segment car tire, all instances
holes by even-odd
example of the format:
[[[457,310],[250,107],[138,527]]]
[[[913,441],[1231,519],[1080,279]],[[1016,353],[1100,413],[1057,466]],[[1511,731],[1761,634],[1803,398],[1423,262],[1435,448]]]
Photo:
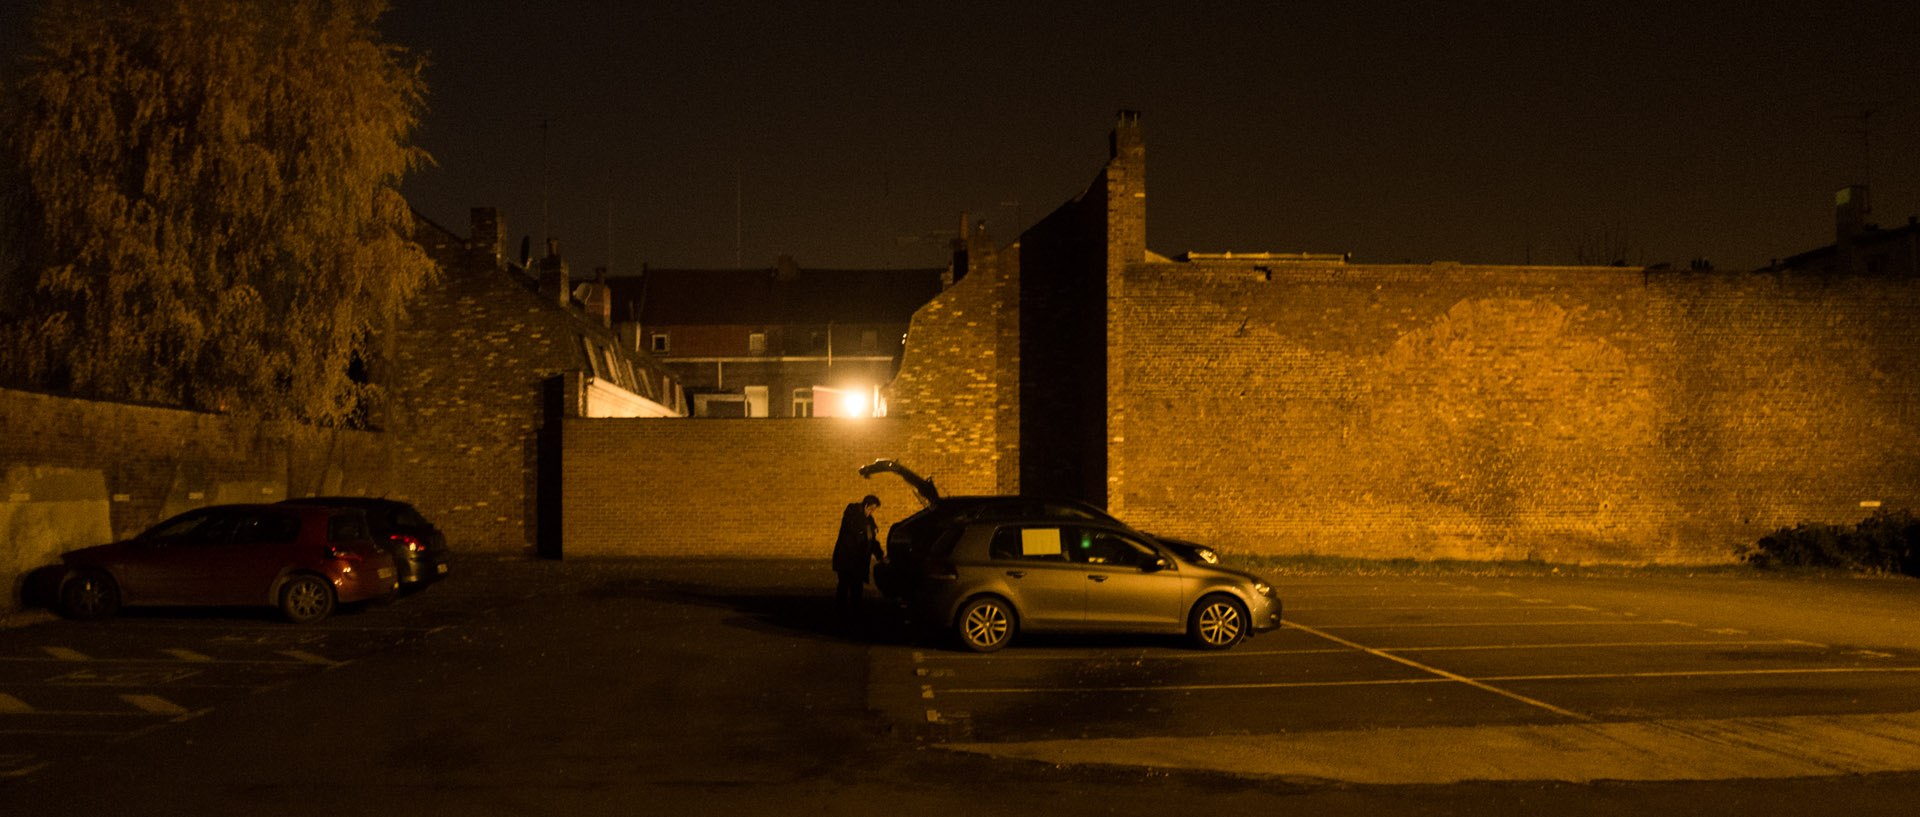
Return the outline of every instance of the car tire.
[[[66,617],[79,620],[97,620],[112,616],[120,606],[121,599],[117,585],[110,576],[103,572],[92,570],[78,570],[70,574],[61,584],[58,595],[58,610]]]
[[[1246,637],[1250,624],[1250,617],[1245,605],[1235,598],[1222,594],[1205,596],[1190,612],[1188,624],[1188,636],[1193,645],[1200,649],[1213,650],[1223,650],[1233,647]]]
[[[1016,628],[1015,618],[1011,607],[1004,601],[991,597],[982,597],[971,600],[962,606],[955,618],[954,631],[961,646],[973,652],[984,653],[996,651],[1004,647],[1011,640]]]
[[[284,615],[292,622],[302,624],[320,621],[332,613],[336,605],[336,599],[332,586],[322,578],[309,574],[300,574],[289,578],[282,588],[279,597],[279,606]]]

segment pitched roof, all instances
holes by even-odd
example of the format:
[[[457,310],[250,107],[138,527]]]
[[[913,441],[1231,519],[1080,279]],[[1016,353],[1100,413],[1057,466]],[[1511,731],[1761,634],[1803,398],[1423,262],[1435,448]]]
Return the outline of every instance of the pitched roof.
[[[913,312],[940,292],[942,269],[791,270],[784,277],[774,268],[740,270],[648,269],[638,276],[609,278],[615,320],[657,325],[821,324],[828,323],[909,323]]]

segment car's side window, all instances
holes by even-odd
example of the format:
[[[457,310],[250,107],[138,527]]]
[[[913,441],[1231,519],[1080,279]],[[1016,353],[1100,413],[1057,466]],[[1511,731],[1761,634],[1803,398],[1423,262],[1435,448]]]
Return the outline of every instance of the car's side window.
[[[362,541],[372,538],[366,519],[361,513],[340,513],[328,518],[328,541],[336,542]]]
[[[1064,531],[1058,527],[1030,527],[1008,526],[997,529],[989,547],[989,557],[998,560],[1051,561],[1058,562],[1067,561]]]
[[[236,518],[227,540],[235,544],[289,544],[298,540],[300,521],[298,516],[287,514],[262,512],[247,514]]]
[[[1160,556],[1158,551],[1122,535],[1110,531],[1094,530],[1089,532],[1085,539],[1084,552],[1087,563],[1124,567],[1143,567],[1153,564]]]
[[[210,522],[218,518],[217,514],[206,511],[197,511],[180,515],[159,524],[143,534],[149,538],[173,540],[190,536],[208,526]]]

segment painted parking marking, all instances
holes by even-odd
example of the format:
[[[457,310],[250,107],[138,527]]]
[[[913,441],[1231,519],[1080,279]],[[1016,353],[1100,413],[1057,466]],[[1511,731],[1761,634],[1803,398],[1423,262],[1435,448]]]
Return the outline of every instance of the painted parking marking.
[[[168,684],[201,674],[199,669],[90,669],[69,672],[48,679],[48,683],[63,685],[119,686],[152,686]]]
[[[158,696],[145,694],[126,694],[117,696],[122,700],[150,714],[173,716],[188,714],[190,710]]]
[[[65,661],[87,661],[92,660],[89,656],[71,648],[63,647],[40,647],[43,651],[56,660]]]
[[[1646,626],[1677,625],[1682,623],[1669,621],[1636,621],[1601,619],[1570,621],[1517,621],[1495,622],[1429,622],[1374,624],[1316,625],[1320,630],[1349,630],[1354,629],[1383,630],[1413,628],[1473,627],[1574,627],[1608,625],[1633,625]],[[1288,625],[1306,628],[1294,621],[1288,619]]]
[[[18,698],[5,693],[0,693],[0,714],[30,714],[36,712],[33,708]]]
[[[1100,653],[1100,657],[1122,660],[1215,660],[1263,656],[1345,654],[1351,650],[1339,648],[1305,648],[1264,650],[1242,649],[1199,653],[1178,651],[1170,649],[1163,652],[1115,653]],[[966,662],[1087,661],[1090,654],[1085,650],[1063,651],[1048,652],[1037,651],[1014,653],[1002,652],[989,655],[964,653],[938,654],[915,659]]]
[[[1341,644],[1448,679],[1459,682],[1579,721],[1592,721],[1591,717],[1555,706],[1551,704],[1506,690],[1400,656],[1385,652],[1338,637],[1289,620],[1288,625],[1334,642]]]
[[[1797,646],[1815,650],[1828,649],[1826,645],[1791,639],[1779,640],[1753,641],[1721,640],[1677,641],[1609,642],[1527,644],[1459,645],[1451,646],[1378,647],[1383,652],[1461,651],[1585,648],[1693,647],[1700,646]],[[1892,657],[1889,653],[1883,656]]]
[[[1286,612],[1394,612],[1417,611],[1439,612],[1470,611],[1525,611],[1529,612],[1541,610],[1581,610],[1590,611],[1594,608],[1576,605],[1534,606],[1523,606],[1511,604],[1502,605],[1470,605],[1375,606],[1329,607],[1312,607],[1290,606]]]
[[[1414,678],[1335,681],[1264,682],[1170,685],[1155,684],[1100,686],[1043,687],[959,687],[940,690],[945,694],[1004,694],[1113,692],[1220,691],[1304,688],[1421,685],[1455,683],[1454,679],[1443,677],[1418,677]]]
[[[323,666],[340,666],[343,662],[332,660],[309,652],[298,650],[280,650],[279,654],[285,655],[305,663]]]
[[[177,659],[182,661],[193,662],[211,662],[214,660],[209,656],[189,650],[183,649],[163,649],[162,652],[171,655]]]
[[[1816,674],[1828,675],[1837,674],[1920,672],[1920,666],[1902,666],[1898,667],[1845,667],[1715,670],[1688,670],[1612,673],[1499,676],[1490,676],[1481,680],[1502,682],[1649,678],[1678,677],[1703,677]]]

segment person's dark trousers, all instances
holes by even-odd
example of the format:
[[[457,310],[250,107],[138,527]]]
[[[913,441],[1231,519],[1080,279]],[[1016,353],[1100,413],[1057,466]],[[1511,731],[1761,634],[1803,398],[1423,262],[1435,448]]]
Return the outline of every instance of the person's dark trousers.
[[[840,572],[836,595],[839,612],[844,619],[855,620],[861,618],[861,613],[864,584],[859,573],[849,572]]]

